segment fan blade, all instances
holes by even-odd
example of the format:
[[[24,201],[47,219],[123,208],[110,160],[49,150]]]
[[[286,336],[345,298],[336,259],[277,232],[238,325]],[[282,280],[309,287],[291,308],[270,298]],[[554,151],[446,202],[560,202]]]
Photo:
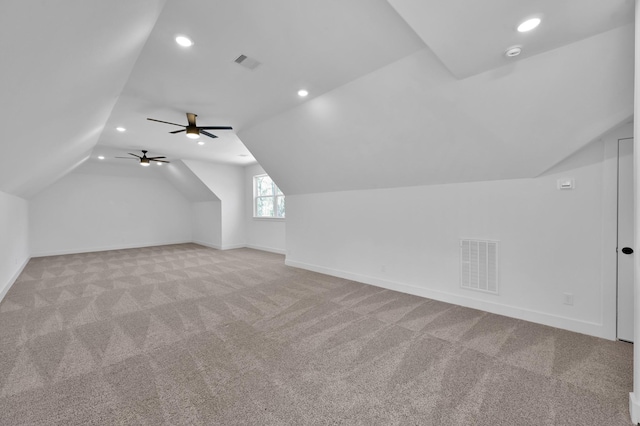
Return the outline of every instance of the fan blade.
[[[146,157],[150,160],[153,160],[166,158],[166,156],[160,156],[156,157]]]
[[[174,134],[186,131],[186,127],[185,129],[183,129],[175,131],[170,132],[168,133]]]
[[[158,120],[157,119],[147,118],[147,120],[163,123],[168,124],[184,127],[187,127],[185,126],[180,124],[174,123]]]
[[[192,113],[186,113],[189,125],[189,126],[194,127],[196,126],[196,119],[197,115]]]
[[[139,155],[131,153],[127,153],[130,155],[134,156],[138,158],[143,158],[139,156]]]
[[[170,163],[170,161],[160,160],[151,160],[153,161],[161,163]]]
[[[197,128],[202,130],[203,129],[210,130],[208,129],[215,130],[233,130],[232,127],[228,126],[204,126],[202,127],[197,127]]]
[[[217,136],[208,132],[204,130],[200,130],[200,133],[210,137],[213,138],[218,138]]]
[[[134,158],[128,157],[115,157],[113,158],[125,159],[129,159],[137,161],[139,161],[139,160]]]

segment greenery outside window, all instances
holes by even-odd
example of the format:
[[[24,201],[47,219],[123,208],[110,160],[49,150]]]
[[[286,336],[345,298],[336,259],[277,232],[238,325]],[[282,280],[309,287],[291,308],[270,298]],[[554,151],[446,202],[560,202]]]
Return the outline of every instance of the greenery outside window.
[[[254,217],[259,218],[285,218],[285,196],[268,175],[267,174],[254,176]]]

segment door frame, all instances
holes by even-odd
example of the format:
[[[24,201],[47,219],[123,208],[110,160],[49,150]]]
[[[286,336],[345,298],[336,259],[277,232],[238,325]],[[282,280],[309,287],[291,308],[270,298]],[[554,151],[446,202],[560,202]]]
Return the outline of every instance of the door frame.
[[[622,137],[617,139],[616,144],[616,204],[615,236],[616,244],[616,275],[615,273],[616,280],[615,293],[616,297],[615,299],[616,303],[615,318],[615,339],[620,341],[633,343],[627,340],[623,339],[619,337],[619,277],[618,271],[620,255],[621,256],[618,238],[619,236],[619,224],[618,220],[619,216],[619,204],[620,200],[619,187],[619,166],[620,144],[622,141],[633,140],[633,136],[629,137]],[[631,178],[633,181],[633,172]]]

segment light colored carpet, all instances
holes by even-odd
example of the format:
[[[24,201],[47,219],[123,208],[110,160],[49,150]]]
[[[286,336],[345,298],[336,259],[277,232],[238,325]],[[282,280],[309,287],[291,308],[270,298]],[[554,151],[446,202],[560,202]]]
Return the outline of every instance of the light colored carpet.
[[[0,425],[174,424],[179,425],[537,425],[629,425],[628,394],[632,385],[632,346],[464,308],[285,266],[282,256],[248,249],[220,251],[190,244],[31,259],[0,307]]]

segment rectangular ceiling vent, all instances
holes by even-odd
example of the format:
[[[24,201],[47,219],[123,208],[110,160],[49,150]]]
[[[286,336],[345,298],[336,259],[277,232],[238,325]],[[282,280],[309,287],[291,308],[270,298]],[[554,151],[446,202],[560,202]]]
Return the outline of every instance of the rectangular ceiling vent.
[[[241,54],[233,61],[236,63],[250,70],[253,70],[257,68],[261,63],[255,59],[249,57]]]
[[[460,242],[460,282],[462,288],[498,294],[498,241],[482,240],[462,239]]]

